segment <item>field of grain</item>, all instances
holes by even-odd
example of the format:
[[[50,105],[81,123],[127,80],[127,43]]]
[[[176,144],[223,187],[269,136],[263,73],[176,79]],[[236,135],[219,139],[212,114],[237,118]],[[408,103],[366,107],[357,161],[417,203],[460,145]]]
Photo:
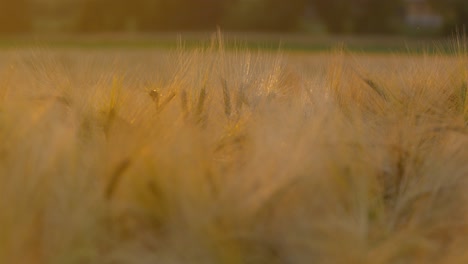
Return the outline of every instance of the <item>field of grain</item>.
[[[183,263],[265,264],[308,263],[468,263],[468,101],[467,97],[468,57],[461,44],[455,55],[370,55],[351,53],[345,49],[313,54],[225,49],[219,38],[209,47],[168,51],[130,49],[84,50],[69,48],[11,49],[0,53],[0,263],[63,264],[102,263],[106,264],[147,263],[176,264]]]

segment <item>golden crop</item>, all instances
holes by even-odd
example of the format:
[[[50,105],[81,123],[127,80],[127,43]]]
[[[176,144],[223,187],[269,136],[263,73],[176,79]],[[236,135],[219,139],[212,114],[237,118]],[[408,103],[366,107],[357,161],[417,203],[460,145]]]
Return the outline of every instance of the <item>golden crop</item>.
[[[224,49],[220,41],[207,48],[172,51],[116,49],[108,51],[62,49],[2,51],[0,58],[0,263],[227,263],[468,263],[468,141],[467,56],[461,52],[456,55],[362,55],[338,51],[320,54],[274,53]]]

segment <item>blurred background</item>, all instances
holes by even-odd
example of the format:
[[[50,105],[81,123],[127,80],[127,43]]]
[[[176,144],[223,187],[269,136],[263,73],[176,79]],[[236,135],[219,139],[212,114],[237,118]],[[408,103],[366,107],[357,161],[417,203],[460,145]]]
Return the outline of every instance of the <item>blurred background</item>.
[[[187,32],[212,31],[219,27],[224,31],[235,32],[297,32],[313,34],[418,35],[440,36],[452,34],[457,27],[460,31],[468,21],[468,0],[462,0],[255,0],[0,0],[0,33],[5,34],[40,33],[91,33],[114,32]]]

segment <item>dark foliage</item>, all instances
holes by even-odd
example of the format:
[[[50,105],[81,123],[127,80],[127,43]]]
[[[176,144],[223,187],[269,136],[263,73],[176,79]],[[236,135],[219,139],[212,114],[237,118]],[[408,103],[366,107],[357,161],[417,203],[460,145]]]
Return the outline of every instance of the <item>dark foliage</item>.
[[[399,22],[402,18],[403,2],[399,0],[357,0],[353,1],[345,0],[311,0],[315,9],[329,31],[333,33],[391,33],[396,31]]]
[[[132,23],[136,30],[150,31],[157,30],[188,30],[215,29],[220,22],[226,6],[226,1],[214,0],[134,0],[130,5],[128,0],[87,0],[83,9],[79,25],[79,29],[86,31],[95,30],[106,30],[110,31],[123,30]]]
[[[447,35],[455,33],[457,31],[461,32],[465,30],[468,23],[468,1],[464,0],[429,0],[433,8],[443,15],[444,19],[444,23],[442,33]]]
[[[0,0],[0,33],[22,33],[31,30],[31,24],[30,3],[26,0]]]

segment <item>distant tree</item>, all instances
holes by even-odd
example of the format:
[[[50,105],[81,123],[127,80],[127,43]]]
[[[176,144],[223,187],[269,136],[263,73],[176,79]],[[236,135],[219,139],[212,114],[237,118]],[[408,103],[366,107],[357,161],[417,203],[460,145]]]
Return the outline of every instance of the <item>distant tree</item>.
[[[348,32],[351,30],[353,18],[353,2],[349,0],[311,0],[312,3],[319,17],[325,25],[329,32],[334,33],[341,33]]]
[[[333,33],[390,33],[395,31],[402,16],[403,4],[403,0],[316,0],[311,1],[317,13],[329,31]]]
[[[214,29],[220,23],[222,18],[225,13],[229,0],[139,0],[139,7],[137,11],[137,16],[143,29],[148,30],[193,30]]]
[[[297,26],[300,19],[305,14],[305,8],[307,4],[307,0],[291,0],[287,1],[279,0],[259,0],[255,1],[245,0],[239,0],[237,1],[231,2],[231,9],[224,21],[226,26],[231,29],[240,30],[252,30],[275,31],[283,31],[294,30]]]
[[[30,6],[30,2],[27,0],[0,0],[0,33],[15,33],[26,32],[31,30],[32,22]]]
[[[468,1],[464,0],[429,0],[429,2],[435,10],[439,12],[443,16],[444,22],[442,33],[447,34],[452,34],[457,30],[461,31],[468,26]]]
[[[128,9],[126,8],[127,0],[84,0],[82,7],[81,14],[78,21],[77,26],[77,31],[119,31],[123,30],[126,19],[128,15]]]
[[[83,4],[81,17],[78,28],[85,31],[102,30],[118,31],[124,29],[130,20],[133,22],[136,28],[144,31],[185,30],[214,29],[220,23],[226,7],[226,3],[233,0],[86,0]]]
[[[172,16],[168,12],[167,1],[161,0],[135,0],[135,14],[137,18],[138,22],[139,29],[144,31],[148,31],[161,30],[166,26],[168,17]]]
[[[355,3],[353,15],[353,31],[357,33],[392,33],[396,32],[403,17],[404,4],[403,0],[357,0]]]
[[[265,12],[266,16],[265,21],[263,27],[268,30],[283,30],[281,31],[291,30],[297,27],[300,18],[302,18],[305,12],[306,1],[302,0],[290,0],[286,2],[282,0],[270,0],[265,2]]]

